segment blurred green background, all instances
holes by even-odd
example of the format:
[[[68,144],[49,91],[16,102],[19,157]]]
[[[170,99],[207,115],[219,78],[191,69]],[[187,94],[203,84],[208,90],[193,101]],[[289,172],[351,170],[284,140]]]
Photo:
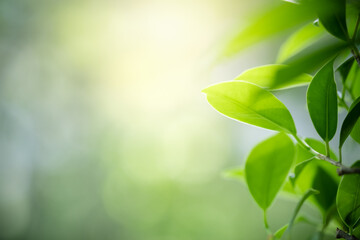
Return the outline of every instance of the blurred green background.
[[[229,0],[61,0],[34,0],[30,1],[0,0],[0,50],[2,54],[0,72],[0,239],[113,239],[136,240],[173,240],[266,239],[261,213],[243,184],[225,179],[222,175],[223,170],[241,165],[249,150],[272,132],[247,126],[225,118],[213,111],[201,94],[201,89],[212,83],[231,79],[245,69],[274,61],[276,52],[281,42],[277,39],[246,51],[239,57],[224,63],[214,63],[217,51],[236,27],[246,24],[250,12],[274,1],[258,0],[249,1]],[[269,213],[270,225],[275,229],[288,221],[296,202],[288,199],[278,199]],[[298,101],[293,96],[304,97],[305,88],[285,92],[282,97],[294,115],[303,116],[303,112],[295,110],[299,107],[305,109],[305,99]],[[298,239],[304,239],[315,229],[301,224],[294,230],[302,233]],[[305,128],[307,122],[297,122],[298,128]],[[316,136],[313,129],[308,136]],[[314,211],[310,206],[305,211]]]

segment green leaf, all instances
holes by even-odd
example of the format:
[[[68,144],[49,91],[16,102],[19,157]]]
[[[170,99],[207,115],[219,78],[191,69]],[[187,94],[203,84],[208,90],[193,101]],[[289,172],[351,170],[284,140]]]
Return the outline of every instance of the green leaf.
[[[309,83],[313,77],[307,74],[299,74],[292,69],[288,66],[284,65],[275,64],[273,65],[267,65],[254,68],[247,70],[235,78],[235,80],[241,80],[253,83],[267,89],[271,90],[284,89],[294,87],[303,86],[309,84]]]
[[[339,148],[341,148],[353,129],[355,125],[360,117],[360,97],[356,99],[350,108],[350,109],[343,123],[341,128],[340,137]]]
[[[280,133],[260,143],[252,150],[247,159],[245,167],[245,173],[248,186],[253,197],[260,207],[265,211],[271,204],[285,181],[293,162],[295,149],[292,141],[285,133]]]
[[[303,168],[294,176],[296,179],[295,184],[301,192],[305,192],[310,188],[314,188],[321,193],[309,199],[326,215],[331,206],[335,203],[336,190],[339,178],[336,172],[336,167],[322,160],[318,160],[316,159],[305,162],[305,161],[314,156],[299,145],[297,148],[297,163]],[[320,153],[325,154],[326,150],[325,144],[317,140],[308,138],[304,141],[315,150]],[[335,160],[338,160],[334,152],[330,150],[330,157]],[[303,163],[303,165],[299,164]]]
[[[318,194],[319,194],[319,191],[310,188],[310,189],[307,190],[298,203],[295,209],[291,219],[288,225],[287,232],[290,236],[292,227],[294,225],[297,215],[298,214],[300,210],[307,198],[308,198],[313,195]]]
[[[296,71],[300,73],[305,73],[304,72],[312,74],[317,71],[326,63],[331,59],[335,58],[339,53],[348,48],[347,43],[334,38],[328,35],[324,35],[326,36],[322,37],[314,43],[292,56],[283,63],[292,67]]]
[[[310,116],[314,126],[316,130],[323,140],[327,142],[331,140],[335,134],[337,126],[338,109],[337,104],[337,96],[336,85],[334,79],[333,65],[333,61],[330,61],[315,75],[308,88],[307,95],[307,104]]]
[[[313,181],[312,187],[317,190],[321,193],[314,196],[314,197],[317,204],[323,211],[326,215],[328,210],[332,207],[335,202],[336,196],[336,190],[338,186],[336,181],[328,174],[326,170],[319,166],[316,167],[316,172],[315,177]]]
[[[353,65],[355,60],[353,59],[355,58],[350,58],[348,59],[338,67],[337,71],[339,72],[342,78],[342,81],[345,82],[352,66]]]
[[[296,133],[295,125],[292,117],[290,113],[283,103],[278,100],[273,94],[266,90],[265,90],[254,84],[241,81],[232,81],[230,82],[225,82],[213,85],[203,90],[203,92],[207,94],[207,100],[216,110],[225,115],[236,120],[267,129],[279,131],[284,131],[292,134]]]
[[[281,239],[281,238],[287,229],[288,228],[288,224],[285,225],[279,229],[274,233],[274,237],[279,238],[277,239]]]
[[[315,158],[315,155],[311,153],[307,150],[303,148],[300,144],[296,144],[296,153],[295,162],[296,164],[294,168],[292,176],[290,180],[293,186],[296,184],[298,178],[307,165],[313,161],[322,161]],[[305,141],[309,146],[318,152],[324,154],[326,154],[326,147],[324,143],[315,139],[310,138],[306,138]],[[330,149],[330,157],[335,160],[337,161],[337,157],[335,153]],[[333,172],[331,171],[335,170],[331,167],[329,170],[327,166],[327,171],[337,179],[337,175]],[[309,187],[312,185],[308,185]]]
[[[251,24],[247,26],[234,36],[228,43],[223,51],[223,56],[228,57],[233,55],[245,49],[254,44],[261,42],[270,37],[299,26],[304,23],[314,18],[314,14],[303,6],[299,6],[291,3],[282,3],[279,5],[265,7],[266,11],[259,14],[251,20]]]
[[[282,46],[280,50],[278,55],[277,62],[282,62],[299,52],[309,46],[317,40],[321,38],[325,32],[322,28],[314,26],[314,24],[310,23],[299,30],[289,37],[286,41]]]
[[[350,95],[354,98],[358,98],[360,95],[360,69],[356,61],[354,61],[346,80],[346,86],[349,90],[350,91]]]
[[[316,139],[310,138],[306,138],[304,141],[312,148],[318,152],[322,154],[326,154],[326,147],[324,143]],[[301,145],[297,144],[296,147],[297,147],[296,162],[297,164],[307,160],[315,156],[311,153],[302,147]],[[336,161],[338,161],[338,159],[335,153],[330,149],[330,157]],[[335,176],[337,176],[336,173]]]
[[[341,180],[339,185],[336,202],[339,215],[345,224],[349,227],[354,227],[360,218],[360,174],[351,174],[349,175],[344,175]],[[357,161],[352,167],[360,167],[360,161]]]
[[[313,159],[314,161],[315,157],[313,157],[309,159],[302,162],[301,162],[295,166],[294,170],[294,174],[293,177],[290,178],[290,180],[293,186],[294,185],[296,184],[296,181],[298,177],[304,169],[308,163],[310,163]]]
[[[346,19],[346,0],[317,0],[312,2],[313,6],[317,13],[320,21],[326,30],[331,34],[336,37],[345,41],[349,39],[347,28]]]
[[[349,35],[349,36],[353,36],[357,20],[358,15],[360,11],[360,1],[358,0],[347,0],[346,13],[346,17]],[[354,40],[358,40],[359,35],[356,36],[358,37]]]
[[[359,119],[354,126],[354,127],[350,135],[354,140],[360,144],[360,119]]]

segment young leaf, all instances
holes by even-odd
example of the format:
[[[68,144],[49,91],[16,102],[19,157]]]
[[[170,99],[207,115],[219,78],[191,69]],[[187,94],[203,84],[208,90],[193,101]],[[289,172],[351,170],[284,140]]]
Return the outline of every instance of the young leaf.
[[[313,157],[300,163],[296,165],[294,169],[294,173],[293,177],[290,178],[290,180],[293,186],[296,184],[296,181],[298,177],[301,173],[308,163],[309,163],[313,160],[317,158]]]
[[[271,90],[284,89],[294,87],[303,86],[309,84],[309,83],[313,77],[307,74],[300,74],[298,73],[288,66],[284,65],[275,64],[273,65],[267,65],[254,68],[247,70],[235,78],[235,80],[241,80],[253,83],[267,89]]]
[[[301,192],[306,192],[309,188],[313,188],[321,192],[315,196],[310,198],[313,203],[321,210],[324,215],[326,215],[331,206],[335,203],[336,190],[339,178],[336,172],[336,167],[325,162],[321,160],[307,160],[310,158],[315,156],[307,152],[300,146],[298,146],[297,151],[297,161],[296,161],[299,165],[298,174],[295,174],[294,178],[296,185]],[[308,138],[304,141],[315,150],[320,153],[325,154],[326,150],[325,144],[323,142],[313,139]],[[338,160],[334,152],[330,150],[330,157],[335,160]]]
[[[288,228],[288,224],[285,225],[279,229],[274,233],[274,237],[278,238],[276,239],[281,239],[281,238],[287,229]]]
[[[286,41],[282,46],[280,50],[278,55],[277,62],[282,62],[299,52],[309,46],[317,40],[321,38],[325,32],[323,28],[317,27],[310,23],[296,32],[291,36]]]
[[[308,88],[307,95],[307,104],[310,116],[314,126],[316,130],[323,140],[327,142],[331,140],[335,134],[337,126],[338,109],[337,104],[337,96],[336,85],[334,79],[333,65],[333,61],[330,61],[315,75]]]
[[[347,28],[346,19],[346,0],[317,0],[312,2],[313,6],[317,13],[320,21],[327,31],[334,36],[345,41],[349,39]]]
[[[305,7],[296,5],[291,3],[284,3],[271,7],[263,8],[267,10],[266,11],[256,16],[247,27],[242,30],[230,40],[223,51],[223,56],[229,57],[245,49],[250,46],[266,39],[270,37],[278,34],[298,26],[314,18],[314,14]]]
[[[245,174],[247,183],[250,191],[253,197],[258,204],[264,211],[269,207],[284,183],[291,167],[294,157],[294,145],[290,138],[285,133],[280,133],[260,143],[252,150],[247,159],[245,167]]]
[[[360,117],[360,97],[356,99],[350,108],[350,109],[343,123],[341,128],[340,137],[339,148],[341,149],[344,143],[350,134],[354,127]]]
[[[336,201],[338,212],[340,216],[343,221],[347,226],[352,228],[356,225],[360,218],[360,174],[351,174],[349,175],[344,175],[341,180],[339,186]],[[360,159],[352,166],[355,167],[360,167]]]
[[[265,90],[254,84],[241,81],[232,81],[230,82],[225,82],[213,85],[203,90],[203,92],[207,94],[207,100],[213,107],[221,113],[229,117],[245,123],[268,129],[279,131],[284,131],[288,133],[295,134],[296,130],[293,119],[290,113],[283,103],[278,100],[273,94]]]

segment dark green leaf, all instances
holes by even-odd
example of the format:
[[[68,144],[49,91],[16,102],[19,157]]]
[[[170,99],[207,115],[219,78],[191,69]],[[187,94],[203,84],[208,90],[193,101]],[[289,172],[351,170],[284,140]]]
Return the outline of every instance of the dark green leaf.
[[[322,28],[314,26],[314,24],[310,23],[299,30],[289,37],[286,41],[282,46],[279,52],[277,62],[283,62],[287,59],[304,49],[312,44],[322,36],[325,32]]]
[[[309,83],[313,77],[307,74],[299,74],[293,71],[293,69],[288,66],[284,65],[274,64],[276,65],[267,65],[254,68],[247,70],[235,78],[235,80],[241,80],[253,83],[264,88],[271,90],[284,89],[294,87],[303,86],[309,84]]]
[[[351,174],[343,176],[340,182],[336,201],[339,214],[344,223],[349,227],[354,227],[360,218],[360,174]],[[360,161],[357,161],[352,167],[360,167]]]
[[[253,197],[260,207],[265,211],[270,206],[286,179],[294,159],[294,145],[290,138],[285,133],[280,133],[260,143],[252,150],[247,159],[245,167],[245,173],[248,186]]]
[[[349,35],[349,36],[353,36],[357,20],[359,12],[360,12],[360,1],[358,0],[347,0],[346,13],[346,17]],[[358,40],[359,35],[358,34],[356,40]]]
[[[299,6],[291,3],[282,3],[274,7],[266,7],[267,11],[259,14],[252,20],[250,25],[249,25],[237,34],[226,46],[222,54],[227,57],[231,56],[250,46],[266,39],[270,37],[288,30],[297,27],[315,17],[313,13],[303,6]]]
[[[297,144],[297,148],[296,161],[297,164],[307,160],[313,157],[314,157],[314,155],[302,147],[301,145]],[[318,140],[310,138],[306,138],[305,141],[309,146],[318,152],[324,154],[326,154],[326,148],[324,143]],[[335,160],[337,161],[338,159],[335,153],[330,149],[330,157]]]
[[[355,60],[353,59],[355,58],[350,58],[348,59],[338,67],[337,72],[338,70],[342,78],[342,81],[345,82],[352,66]]]
[[[318,166],[317,165],[315,177],[313,181],[312,187],[317,190],[321,193],[314,196],[316,202],[321,209],[323,209],[324,213],[327,214],[327,211],[332,207],[335,202],[336,196],[337,183],[322,167]]]
[[[360,97],[354,101],[354,102],[350,108],[350,109],[343,123],[341,128],[340,137],[339,148],[341,148],[353,129],[355,125],[360,117]]]
[[[360,119],[359,119],[354,126],[354,127],[350,135],[351,135],[351,136],[356,142],[360,143]]]
[[[316,130],[323,140],[327,142],[331,140],[335,134],[337,126],[338,109],[337,104],[337,96],[336,85],[334,79],[333,65],[333,61],[330,61],[315,75],[308,88],[307,95],[307,104],[310,116],[314,126]]]
[[[346,0],[317,0],[312,2],[313,6],[317,13],[320,21],[327,31],[336,37],[345,41],[349,40],[346,21]]]
[[[273,94],[251,83],[240,81],[233,81],[229,82],[224,82],[208,87],[202,91],[207,94],[208,102],[217,110],[221,113],[229,117],[249,124],[268,129],[279,131],[283,131],[294,134],[296,133],[294,122],[290,113],[283,103],[278,100]]]
[[[274,233],[274,237],[279,238],[277,239],[281,239],[281,238],[286,230],[287,230],[288,226],[288,224],[285,225],[279,229]]]

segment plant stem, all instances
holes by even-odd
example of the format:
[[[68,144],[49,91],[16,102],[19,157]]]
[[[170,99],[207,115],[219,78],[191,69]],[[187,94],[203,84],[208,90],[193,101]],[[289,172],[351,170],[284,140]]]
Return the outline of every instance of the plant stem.
[[[265,210],[263,214],[264,218],[264,224],[266,231],[269,236],[272,236],[273,235],[269,227],[267,219],[267,213]]]
[[[360,174],[360,168],[352,168],[342,165],[342,163],[340,162],[338,162],[325,155],[318,152],[312,148],[302,140],[295,134],[294,133],[294,137],[299,144],[311,153],[317,158],[321,160],[323,160],[330,163],[338,168],[337,171],[338,175],[340,176],[348,174]]]
[[[291,229],[295,221],[297,215],[301,208],[303,204],[306,200],[307,198],[314,194],[318,194],[320,192],[314,189],[309,189],[302,197],[298,203],[295,209],[286,231],[288,235],[288,239],[290,239],[291,235]]]
[[[326,146],[326,156],[329,157],[330,157],[330,150],[329,141],[327,141],[325,142]]]
[[[336,238],[339,239],[353,240],[357,240],[359,239],[354,236],[350,235],[343,231],[338,228],[337,227],[336,234]]]

